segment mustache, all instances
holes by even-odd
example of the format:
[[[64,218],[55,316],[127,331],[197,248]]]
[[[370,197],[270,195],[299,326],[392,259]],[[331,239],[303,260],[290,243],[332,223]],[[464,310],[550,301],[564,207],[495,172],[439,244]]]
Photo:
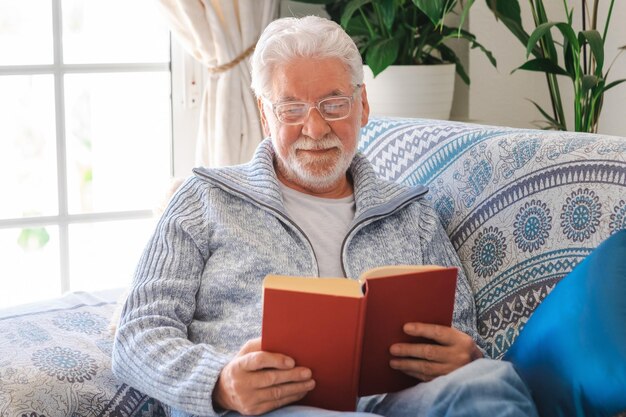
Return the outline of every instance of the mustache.
[[[343,149],[343,144],[339,138],[335,135],[330,133],[320,139],[316,140],[304,135],[302,135],[293,143],[292,148],[295,150],[323,150],[331,148],[336,148]]]

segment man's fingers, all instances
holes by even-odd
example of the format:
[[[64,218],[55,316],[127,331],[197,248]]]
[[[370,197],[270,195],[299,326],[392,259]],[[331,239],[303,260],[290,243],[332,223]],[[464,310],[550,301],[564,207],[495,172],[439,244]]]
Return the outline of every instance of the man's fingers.
[[[245,354],[238,359],[238,364],[243,371],[251,372],[269,368],[279,369],[283,370],[288,369],[292,369],[295,365],[295,361],[291,358],[285,355],[274,353],[259,351],[255,351]]]
[[[315,387],[315,381],[311,379],[312,375],[311,370],[307,368],[295,366],[295,361],[288,356],[281,354],[261,351],[260,339],[255,339],[244,344],[236,356],[222,370],[213,393],[213,398],[216,404],[225,409],[234,410],[244,415],[255,415],[262,414],[300,399]]]
[[[398,343],[390,346],[390,353],[395,356],[402,357],[421,358],[429,361],[444,362],[447,356],[446,347],[430,343],[420,343],[416,344],[404,343]]]
[[[254,393],[254,401],[251,401],[241,409],[241,413],[245,415],[259,415],[302,399],[307,393],[315,387],[315,383],[312,379],[305,382],[297,382],[269,387],[259,390]]]
[[[259,390],[257,399],[259,403],[268,402],[281,402],[286,398],[290,398],[297,396],[303,397],[305,395],[315,387],[315,381],[311,379],[306,381],[286,383],[265,388],[266,389]]]
[[[255,388],[262,388],[276,386],[283,384],[295,382],[303,382],[311,379],[312,374],[310,369],[302,367],[298,367],[288,370],[271,370],[261,371],[262,374],[258,380],[259,385]]]
[[[404,332],[410,336],[423,337],[434,341],[442,345],[448,345],[453,344],[455,339],[457,330],[450,327],[440,325],[424,323],[406,323],[403,327]]]

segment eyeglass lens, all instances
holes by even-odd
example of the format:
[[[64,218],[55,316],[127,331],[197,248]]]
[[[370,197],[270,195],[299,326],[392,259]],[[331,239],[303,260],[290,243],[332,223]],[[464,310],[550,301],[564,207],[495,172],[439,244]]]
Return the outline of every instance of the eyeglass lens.
[[[339,120],[348,116],[351,109],[351,99],[348,97],[329,97],[319,102],[316,106],[324,119],[328,121]],[[308,115],[311,105],[307,103],[293,102],[295,103],[284,103],[275,105],[275,112],[279,120],[284,123],[300,123],[304,121]]]

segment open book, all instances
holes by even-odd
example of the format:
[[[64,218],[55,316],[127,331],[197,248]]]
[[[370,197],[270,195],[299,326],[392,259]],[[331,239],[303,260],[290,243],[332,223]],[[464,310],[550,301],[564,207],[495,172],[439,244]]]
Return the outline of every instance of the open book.
[[[298,366],[311,368],[316,387],[299,403],[333,410],[350,411],[355,409],[357,397],[401,390],[416,384],[418,380],[390,367],[389,362],[392,358],[389,349],[392,344],[402,342],[425,342],[403,333],[403,324],[410,322],[422,322],[451,326],[456,286],[457,268],[427,265],[423,266],[385,266],[365,271],[358,281],[344,278],[327,278],[269,275],[264,279],[262,345],[264,351],[281,353],[292,357]]]

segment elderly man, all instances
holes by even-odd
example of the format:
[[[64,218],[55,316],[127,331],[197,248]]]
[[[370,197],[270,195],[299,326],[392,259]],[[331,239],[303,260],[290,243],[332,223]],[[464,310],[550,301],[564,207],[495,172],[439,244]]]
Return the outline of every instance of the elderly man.
[[[459,261],[433,210],[426,202],[421,191],[379,180],[364,157],[356,153],[360,128],[368,122],[369,109],[360,56],[355,44],[335,22],[311,16],[300,19],[280,19],[269,25],[260,38],[252,60],[252,86],[256,94],[264,132],[271,137],[260,144],[252,160],[246,165],[217,169],[197,169],[173,197],[141,259],[124,310],[114,345],[113,370],[121,380],[162,402],[170,415],[220,415],[321,416],[339,414],[331,411],[292,405],[315,387],[315,375],[283,354],[260,351],[262,280],[268,274],[358,277],[363,270],[385,264],[434,264],[459,266]],[[508,364],[482,358],[471,291],[463,272],[459,274],[453,328],[407,322],[405,333],[435,340],[437,344],[399,344],[391,346],[391,367],[416,378],[416,386],[400,392],[360,399],[356,415],[415,416],[536,416],[527,388]]]

